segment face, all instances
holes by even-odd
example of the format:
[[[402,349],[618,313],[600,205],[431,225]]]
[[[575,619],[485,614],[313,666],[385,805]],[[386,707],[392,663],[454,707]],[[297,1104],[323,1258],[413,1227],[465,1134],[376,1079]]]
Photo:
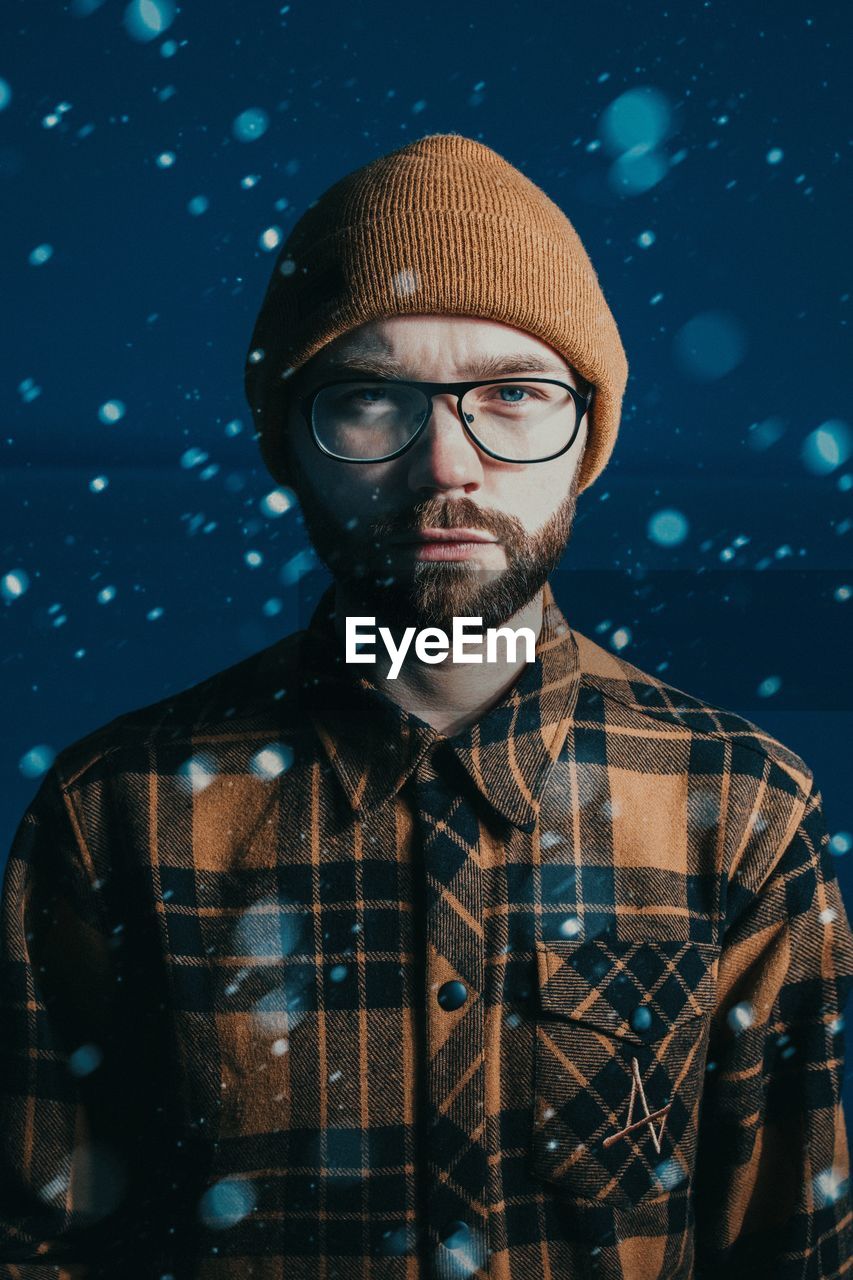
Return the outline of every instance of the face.
[[[316,445],[296,401],[322,383],[347,377],[351,371],[416,381],[462,381],[514,375],[553,378],[579,386],[566,361],[549,346],[529,334],[497,322],[457,316],[402,316],[374,321],[349,332],[323,348],[293,379],[288,422],[289,483],[298,494],[311,543],[343,591],[349,610],[375,616],[388,626],[437,626],[449,632],[454,616],[481,617],[485,628],[504,624],[535,597],[559,562],[572,530],[580,460],[586,440],[586,416],[569,450],[560,457],[540,463],[500,462],[479,449],[462,427],[454,395],[436,395],[426,428],[406,453],[385,462],[351,463],[326,456]],[[512,401],[519,392],[501,393]]]

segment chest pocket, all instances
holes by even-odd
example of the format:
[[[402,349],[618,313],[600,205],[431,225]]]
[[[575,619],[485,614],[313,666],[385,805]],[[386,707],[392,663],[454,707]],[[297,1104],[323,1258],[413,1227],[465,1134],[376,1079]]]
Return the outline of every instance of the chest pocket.
[[[719,951],[717,946],[673,940],[620,941],[606,936],[583,941],[536,941],[536,956],[540,1009],[535,1028],[535,1095],[530,1170],[577,1201],[631,1206],[647,1195],[665,1194],[691,1178]]]

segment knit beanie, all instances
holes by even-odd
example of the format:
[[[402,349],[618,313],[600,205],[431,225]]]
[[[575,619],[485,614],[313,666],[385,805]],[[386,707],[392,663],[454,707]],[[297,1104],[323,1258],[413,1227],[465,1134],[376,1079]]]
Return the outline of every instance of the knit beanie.
[[[535,335],[564,357],[594,388],[577,490],[588,488],[606,465],[615,443],[628,368],[618,330],[582,241],[564,213],[540,188],[488,146],[459,134],[438,134],[425,136],[373,161],[336,182],[301,216],[280,250],[255,325],[245,369],[245,388],[266,464],[277,481],[286,482],[285,442],[288,379],[329,341],[373,319],[409,314],[465,315],[498,321]]]

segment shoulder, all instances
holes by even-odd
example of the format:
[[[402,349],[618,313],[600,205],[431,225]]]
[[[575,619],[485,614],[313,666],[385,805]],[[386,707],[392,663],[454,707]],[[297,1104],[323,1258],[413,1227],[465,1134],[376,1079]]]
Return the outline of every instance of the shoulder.
[[[758,771],[782,790],[807,795],[814,782],[812,768],[798,754],[772,734],[746,717],[679,688],[629,662],[626,658],[607,650],[582,633],[573,631],[578,647],[582,681],[588,699],[607,706],[598,713],[624,730],[655,727],[691,741],[691,771],[701,772],[704,767],[717,774],[721,766],[712,767],[713,760],[725,760],[730,771],[753,775]]]
[[[650,814],[680,813],[692,833],[691,840],[703,849],[716,872],[757,889],[782,857],[807,815],[820,803],[812,769],[801,756],[760,725],[735,712],[680,689],[606,649],[575,631],[582,677],[576,716],[598,726],[608,767],[615,761],[614,777],[626,771],[644,774],[644,810]]]
[[[297,631],[259,652],[175,694],[122,715],[64,748],[57,756],[54,767],[60,785],[70,788],[103,765],[132,768],[141,755],[154,748],[175,748],[225,734],[287,732],[289,719],[297,720],[289,708],[299,671],[304,631]]]

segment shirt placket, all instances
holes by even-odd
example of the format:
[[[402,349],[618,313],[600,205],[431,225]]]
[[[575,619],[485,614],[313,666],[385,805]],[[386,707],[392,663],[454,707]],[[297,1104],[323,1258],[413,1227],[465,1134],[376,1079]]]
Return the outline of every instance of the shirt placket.
[[[413,778],[417,820],[421,836],[424,907],[425,1044],[426,1056],[422,1125],[426,1171],[425,1229],[430,1275],[440,1280],[487,1275],[488,1240],[487,1205],[488,1163],[485,1104],[483,891],[478,819],[472,807],[447,780],[440,744],[420,760]]]

